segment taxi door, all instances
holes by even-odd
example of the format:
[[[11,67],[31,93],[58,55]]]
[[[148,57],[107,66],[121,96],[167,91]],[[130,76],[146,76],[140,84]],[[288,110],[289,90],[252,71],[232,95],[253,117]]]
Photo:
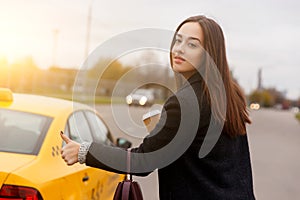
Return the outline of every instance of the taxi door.
[[[81,200],[96,200],[101,198],[101,193],[103,190],[103,184],[102,180],[105,179],[105,173],[101,170],[89,167],[83,164],[75,164],[78,176],[77,176],[81,185]],[[93,137],[91,131],[90,125],[87,120],[83,111],[76,111],[69,117],[66,129],[65,134],[69,135],[70,139],[80,143],[85,142],[83,141],[89,142],[93,141]]]

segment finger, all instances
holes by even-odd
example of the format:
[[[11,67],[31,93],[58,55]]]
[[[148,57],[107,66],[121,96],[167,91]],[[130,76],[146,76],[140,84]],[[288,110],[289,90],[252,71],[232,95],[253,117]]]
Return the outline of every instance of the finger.
[[[71,140],[70,138],[61,132],[60,134],[63,140],[68,144]]]
[[[74,159],[71,159],[66,162],[68,166],[70,166],[76,163]]]

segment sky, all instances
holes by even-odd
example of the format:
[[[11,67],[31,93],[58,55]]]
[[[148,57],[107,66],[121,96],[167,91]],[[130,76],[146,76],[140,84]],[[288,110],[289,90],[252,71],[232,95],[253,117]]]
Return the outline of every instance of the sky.
[[[298,38],[300,34],[300,1],[294,0],[254,0],[250,1],[230,0],[191,0],[187,1],[177,0],[79,0],[0,0],[0,58],[6,57],[9,62],[27,56],[32,56],[37,65],[41,68],[47,68],[53,64],[63,67],[80,67],[86,57],[87,41],[86,43],[88,13],[91,14],[90,37],[87,50],[91,52],[100,45],[114,37],[129,31],[146,28],[154,28],[174,31],[181,21],[192,15],[202,14],[214,19],[222,28],[225,36],[228,60],[230,67],[238,81],[247,94],[257,87],[257,74],[259,69],[262,68],[263,87],[275,87],[281,91],[285,91],[288,98],[295,99],[300,96],[300,49],[300,42]],[[92,11],[88,12],[91,5]]]

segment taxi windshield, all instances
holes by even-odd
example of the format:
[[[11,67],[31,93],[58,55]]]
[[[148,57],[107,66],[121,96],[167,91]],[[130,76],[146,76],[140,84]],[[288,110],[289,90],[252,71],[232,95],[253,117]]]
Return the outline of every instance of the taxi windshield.
[[[0,152],[7,152],[29,154],[33,154],[37,155],[44,139],[46,133],[50,125],[52,118],[46,116],[40,115],[24,112],[5,109],[0,109]]]

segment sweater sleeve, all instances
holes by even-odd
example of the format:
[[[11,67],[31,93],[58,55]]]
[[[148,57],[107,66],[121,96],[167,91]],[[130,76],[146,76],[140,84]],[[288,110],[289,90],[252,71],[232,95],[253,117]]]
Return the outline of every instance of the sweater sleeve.
[[[143,176],[146,175],[155,169],[155,165],[151,170],[144,170],[142,169],[149,169],[149,164],[153,163],[146,156],[142,156],[142,154],[153,152],[160,149],[169,143],[175,136],[181,120],[180,116],[181,116],[179,103],[175,95],[168,99],[164,105],[162,110],[161,117],[155,128],[151,131],[149,135],[145,137],[139,147],[131,149],[132,154],[131,159],[131,166],[135,169],[141,169],[137,172],[131,171],[132,174],[139,175]],[[127,167],[126,150],[116,147],[109,146],[104,144],[96,143],[93,142],[90,146],[86,156],[85,164],[89,166],[98,168],[113,172],[120,173],[127,173]]]

